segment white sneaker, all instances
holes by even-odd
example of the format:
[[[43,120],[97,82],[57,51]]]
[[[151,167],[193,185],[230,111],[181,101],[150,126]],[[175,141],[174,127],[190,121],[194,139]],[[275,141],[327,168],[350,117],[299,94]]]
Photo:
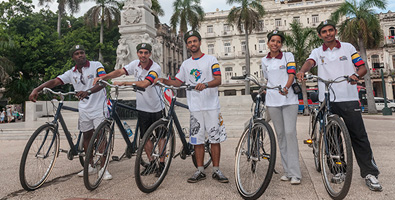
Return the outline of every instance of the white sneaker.
[[[112,179],[112,175],[107,171],[109,170],[105,170],[103,177],[103,180],[111,180]],[[104,168],[102,168],[99,173],[101,176],[102,172],[103,174]]]
[[[291,185],[298,185],[302,182],[301,181],[299,178],[293,177],[291,179]]]
[[[282,181],[290,181],[291,179],[291,178],[284,175],[279,179]]]
[[[93,174],[97,172],[97,169],[90,166],[89,165],[88,171],[89,175]],[[84,170],[83,170],[77,174],[79,177],[83,177],[83,174]]]

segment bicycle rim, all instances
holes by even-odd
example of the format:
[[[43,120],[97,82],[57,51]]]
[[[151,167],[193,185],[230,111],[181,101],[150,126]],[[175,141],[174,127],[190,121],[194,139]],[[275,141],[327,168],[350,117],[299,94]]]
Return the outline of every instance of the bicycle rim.
[[[19,173],[21,185],[26,190],[34,190],[40,187],[48,178],[52,170],[58,156],[60,143],[59,139],[59,135],[56,131],[53,126],[47,124],[38,128],[33,134],[26,145],[21,160]]]
[[[136,183],[140,190],[146,193],[150,193],[157,189],[164,179],[169,169],[174,152],[175,139],[173,131],[169,132],[168,122],[160,120],[150,126],[143,137],[143,141],[137,153],[136,161],[135,166],[135,177]],[[149,166],[145,167],[141,165],[141,160],[150,160]],[[159,170],[161,161],[164,165],[163,170]]]
[[[348,131],[343,121],[339,117],[335,116],[331,116],[328,120],[328,124],[326,128],[326,134],[323,135],[321,139],[321,147],[322,151],[320,152],[321,160],[321,173],[324,184],[327,191],[330,196],[334,199],[343,199],[347,194],[349,190],[351,184],[352,176],[352,171],[353,163],[351,142]]]
[[[104,172],[106,171],[113,148],[114,137],[111,130],[110,123],[104,120],[99,126],[94,133],[90,142],[88,148],[84,165],[84,181],[85,187],[89,190],[93,190],[97,188],[100,184],[103,178]]]
[[[260,197],[264,192],[268,186],[272,177],[276,160],[276,145],[273,131],[267,123],[263,121],[256,121],[250,132],[248,128],[245,130],[238,144],[236,151],[235,174],[235,179],[237,188],[241,196],[246,199],[255,199]]]

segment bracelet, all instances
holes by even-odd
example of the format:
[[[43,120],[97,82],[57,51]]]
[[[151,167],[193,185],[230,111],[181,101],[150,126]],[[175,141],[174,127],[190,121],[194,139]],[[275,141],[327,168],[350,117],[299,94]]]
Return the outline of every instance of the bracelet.
[[[206,82],[207,83],[203,83],[206,87],[207,89],[208,87],[208,83]]]

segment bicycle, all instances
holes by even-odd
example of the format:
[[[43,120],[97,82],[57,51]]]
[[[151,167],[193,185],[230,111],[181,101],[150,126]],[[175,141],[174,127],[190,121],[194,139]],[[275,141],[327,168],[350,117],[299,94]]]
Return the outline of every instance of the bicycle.
[[[166,85],[160,82],[156,83],[163,88],[167,88],[173,91],[173,95],[169,107],[167,116],[153,123],[145,133],[140,146],[138,150],[135,165],[135,178],[137,186],[142,192],[149,193],[157,189],[164,179],[169,169],[172,159],[178,156],[185,160],[187,156],[192,156],[193,163],[197,168],[197,164],[195,156],[193,145],[192,145],[186,141],[186,131],[181,126],[175,111],[175,105],[185,108],[189,106],[176,101],[177,91],[180,89],[184,89],[191,90],[195,87],[186,85],[178,87]],[[152,148],[151,152],[146,152],[146,154],[150,156],[155,164],[149,170],[153,172],[158,169],[160,161],[164,162],[164,166],[163,171],[156,174],[141,174],[143,168],[140,163],[143,158],[143,154],[145,150],[143,147],[147,144],[151,144]],[[211,162],[211,150],[207,139],[205,145],[205,153],[204,168],[208,167]],[[182,148],[180,152],[175,155],[175,129],[182,143]]]
[[[140,137],[138,129],[138,121],[134,133],[133,141],[130,140],[128,134],[125,129],[117,112],[117,108],[120,107],[132,111],[137,111],[135,107],[131,107],[122,103],[118,102],[119,89],[131,89],[135,92],[139,91],[143,91],[146,89],[137,87],[135,85],[131,86],[121,86],[113,85],[100,79],[99,84],[108,86],[115,89],[115,98],[111,100],[111,96],[109,101],[112,103],[110,111],[110,116],[103,121],[96,129],[88,146],[87,150],[86,159],[84,165],[84,185],[89,190],[94,190],[99,186],[103,178],[104,172],[106,171],[113,149],[114,143],[115,125],[117,125],[127,146],[124,153],[121,157],[113,156],[112,159],[119,162],[123,157],[131,158],[138,148]],[[147,165],[143,160],[142,164]]]
[[[60,92],[55,92],[48,88],[44,88],[43,91],[45,93],[49,92],[60,97],[60,99],[53,120],[44,124],[37,128],[28,141],[23,152],[19,170],[19,176],[20,182],[23,188],[28,191],[32,191],[37,189],[43,185],[48,178],[52,171],[59,153],[60,152],[67,153],[67,158],[72,161],[75,156],[78,156],[82,166],[84,166],[84,158],[85,154],[82,145],[82,132],[79,132],[78,138],[75,144],[74,144],[72,136],[68,129],[61,112],[62,109],[78,112],[78,109],[70,107],[64,105],[64,96],[69,95],[75,95],[76,91],[64,93]],[[71,150],[60,149],[60,143],[59,122],[64,132]],[[54,102],[52,102],[53,106]]]
[[[251,75],[245,77],[245,81],[251,81],[260,87],[259,92],[251,94],[254,105],[253,115],[246,126],[237,145],[235,154],[236,158],[235,163],[235,178],[236,186],[240,195],[245,199],[257,199],[264,193],[270,182],[275,169],[274,170],[276,159],[276,143],[274,133],[272,128],[264,118],[265,109],[263,104],[264,102],[264,89],[277,89],[282,91],[281,86],[269,87],[259,82],[255,76]]]
[[[312,128],[309,132],[311,139],[306,141],[307,144],[311,144],[313,151],[316,168],[317,171],[321,171],[322,180],[329,195],[334,199],[343,199],[347,194],[351,185],[352,178],[353,160],[351,141],[348,130],[343,120],[338,115],[331,113],[330,100],[330,91],[332,83],[339,83],[345,81],[353,81],[347,76],[342,76],[338,77],[333,80],[326,80],[314,75],[309,75],[305,78],[310,79],[315,78],[324,83],[325,87],[324,99],[320,104],[318,110],[312,110],[312,114],[310,122]]]

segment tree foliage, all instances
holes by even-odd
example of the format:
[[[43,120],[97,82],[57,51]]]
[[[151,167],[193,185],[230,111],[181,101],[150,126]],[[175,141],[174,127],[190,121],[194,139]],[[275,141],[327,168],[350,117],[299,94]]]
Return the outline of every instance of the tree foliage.
[[[176,0],[173,4],[174,14],[171,16],[170,23],[173,28],[173,30],[175,33],[178,26],[181,33],[186,33],[188,29],[188,25],[190,26],[192,30],[196,30],[199,28],[200,24],[204,17],[204,13],[203,9],[200,5],[200,0]]]

